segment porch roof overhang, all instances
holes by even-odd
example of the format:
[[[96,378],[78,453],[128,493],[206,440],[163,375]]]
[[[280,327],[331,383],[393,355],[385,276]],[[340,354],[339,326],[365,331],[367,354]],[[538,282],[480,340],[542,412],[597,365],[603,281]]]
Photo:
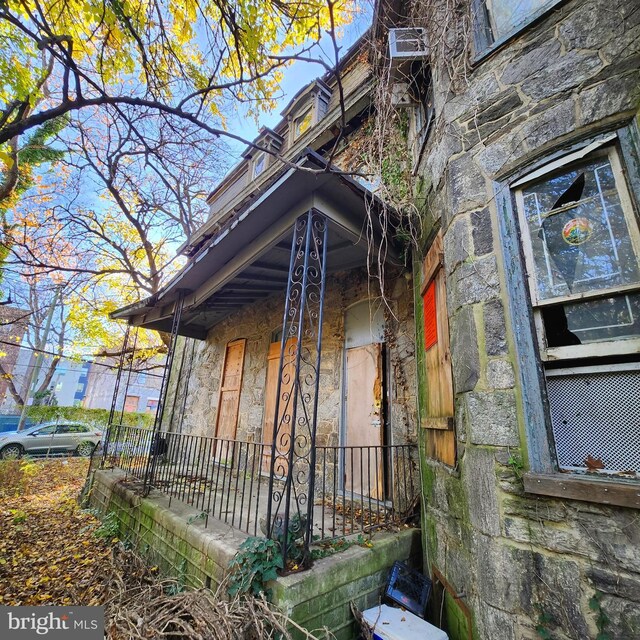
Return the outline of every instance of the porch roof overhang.
[[[246,305],[257,303],[276,293],[285,291],[287,286],[293,228],[297,217],[313,209],[325,215],[329,221],[327,249],[327,272],[343,271],[366,265],[370,257],[378,258],[383,234],[378,214],[383,206],[380,200],[364,186],[335,167],[328,168],[326,160],[308,148],[295,166],[286,167],[258,198],[237,214],[217,233],[209,239],[182,270],[158,293],[146,299],[113,312],[110,316],[115,319],[127,319],[131,325],[167,332],[171,330],[172,320],[180,294],[185,295],[178,334],[203,340],[210,329],[230,314]],[[399,263],[396,247],[386,238],[384,244],[384,259],[392,263]],[[308,172],[304,168],[325,170],[320,172]]]

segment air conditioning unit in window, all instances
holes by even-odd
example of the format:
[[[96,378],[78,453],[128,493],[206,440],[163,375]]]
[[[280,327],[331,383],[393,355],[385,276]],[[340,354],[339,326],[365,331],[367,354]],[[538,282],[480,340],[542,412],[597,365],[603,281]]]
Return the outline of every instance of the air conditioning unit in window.
[[[428,57],[429,51],[426,29],[417,27],[409,28],[397,28],[389,30],[389,47],[392,64],[396,64],[408,60],[415,60]]]

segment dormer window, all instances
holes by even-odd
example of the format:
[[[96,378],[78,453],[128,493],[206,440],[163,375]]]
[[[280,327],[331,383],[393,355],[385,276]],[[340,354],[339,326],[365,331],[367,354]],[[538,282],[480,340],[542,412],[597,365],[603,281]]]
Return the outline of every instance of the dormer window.
[[[303,114],[294,119],[294,139],[298,138],[310,128],[312,124],[312,120],[313,116],[311,107],[309,107]]]
[[[289,143],[292,144],[301,137],[325,116],[328,110],[331,93],[331,89],[323,82],[318,80],[309,85],[297,95],[293,99],[281,114],[288,119],[289,125]]]
[[[274,155],[279,154],[282,147],[283,141],[282,137],[273,130],[263,127],[252,145],[245,150],[243,157],[249,162],[248,174],[251,180],[256,179],[266,171],[271,164]]]
[[[253,160],[252,169],[252,178],[256,178],[265,170],[267,162],[266,154],[264,152],[260,152],[254,156]]]

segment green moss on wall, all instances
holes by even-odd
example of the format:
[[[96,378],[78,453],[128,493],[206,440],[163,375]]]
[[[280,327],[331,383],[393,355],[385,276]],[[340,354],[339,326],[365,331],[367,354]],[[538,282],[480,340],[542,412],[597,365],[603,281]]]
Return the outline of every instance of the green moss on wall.
[[[444,601],[443,614],[445,626],[450,640],[468,640],[469,636],[469,622],[462,609],[448,592],[444,592]]]

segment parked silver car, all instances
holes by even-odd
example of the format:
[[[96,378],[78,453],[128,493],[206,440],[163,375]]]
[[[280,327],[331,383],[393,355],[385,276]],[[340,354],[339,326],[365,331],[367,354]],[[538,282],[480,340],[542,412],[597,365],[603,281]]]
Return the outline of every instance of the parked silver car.
[[[26,455],[47,455],[65,453],[74,453],[81,456],[90,456],[102,437],[102,432],[98,429],[85,424],[68,422],[70,423],[52,423],[42,424],[30,427],[20,432],[10,432],[0,433],[0,459],[16,459]]]

